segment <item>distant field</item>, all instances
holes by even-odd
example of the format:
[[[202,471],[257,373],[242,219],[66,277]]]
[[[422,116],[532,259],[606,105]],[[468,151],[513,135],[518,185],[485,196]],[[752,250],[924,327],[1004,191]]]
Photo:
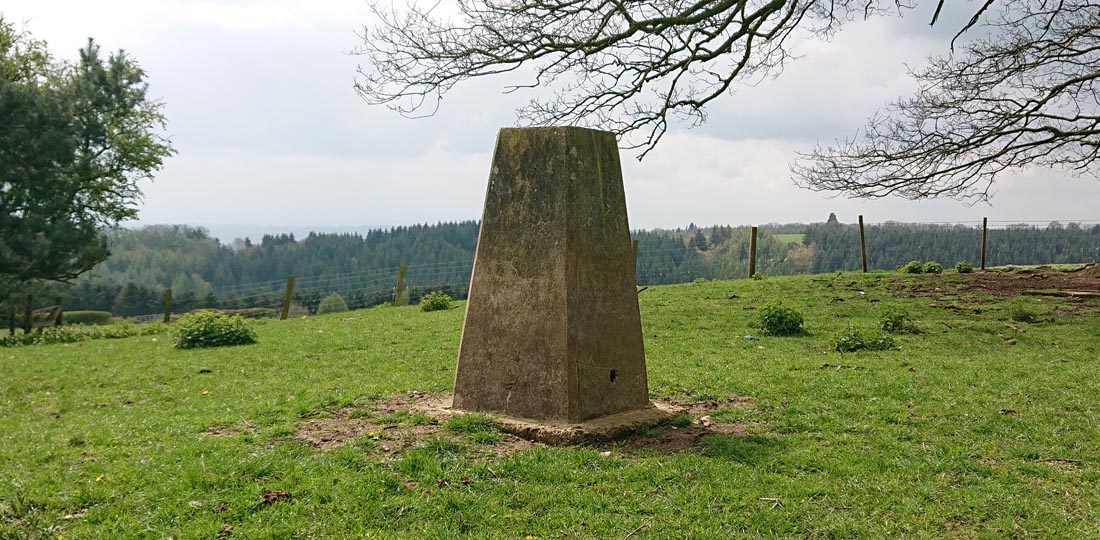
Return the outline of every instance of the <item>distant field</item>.
[[[691,429],[687,425],[648,430],[634,440],[593,447],[548,447],[515,441],[484,422],[445,425],[399,408],[409,391],[447,393],[452,384],[463,309],[425,313],[414,307],[378,309],[258,324],[259,344],[212,350],[174,350],[167,335],[0,349],[0,539],[397,538],[700,538],[1100,539],[1100,299],[1033,296],[989,297],[962,275],[915,276],[874,273],[788,277],[651,287],[640,294],[651,395],[707,408],[708,422],[726,427],[704,430],[685,447],[659,444]],[[844,354],[832,352],[838,331],[875,328],[887,307],[907,310],[921,333],[897,335],[898,350]],[[765,338],[752,324],[761,305],[777,299],[804,312],[807,335]]]
[[[789,244],[793,243],[796,244],[800,244],[804,241],[805,234],[795,233],[789,233],[787,234],[775,234],[771,236],[785,243]]]

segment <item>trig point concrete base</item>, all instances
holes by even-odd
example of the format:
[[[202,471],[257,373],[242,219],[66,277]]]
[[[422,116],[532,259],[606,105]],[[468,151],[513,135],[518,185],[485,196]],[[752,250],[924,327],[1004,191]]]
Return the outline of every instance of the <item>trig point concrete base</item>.
[[[629,418],[628,424],[657,421],[667,415],[649,402],[635,275],[635,262],[629,233],[617,142],[612,133],[569,127],[503,129],[498,134],[472,277],[456,375],[453,409],[486,412],[534,421],[536,425],[581,427],[582,423],[601,424],[615,417]]]

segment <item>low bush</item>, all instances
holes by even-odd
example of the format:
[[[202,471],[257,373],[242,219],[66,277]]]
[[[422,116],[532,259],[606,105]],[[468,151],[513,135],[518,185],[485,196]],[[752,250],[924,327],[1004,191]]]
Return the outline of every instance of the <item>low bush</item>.
[[[865,332],[849,328],[845,331],[839,334],[834,345],[834,350],[841,353],[852,352],[863,350],[878,351],[891,350],[896,348],[895,341],[891,335],[875,331],[873,332]]]
[[[166,324],[159,323],[141,324],[121,323],[89,326],[85,325],[69,325],[54,327],[49,327],[27,334],[10,335],[0,339],[0,346],[41,345],[47,345],[61,343],[71,343],[97,339],[117,339],[165,333],[169,328]]]
[[[917,328],[906,310],[896,308],[889,308],[880,315],[880,328],[884,331],[892,334],[901,333],[917,333]]]
[[[914,260],[902,265],[897,267],[898,270],[905,273],[918,274],[924,273],[924,265],[920,261]]]
[[[432,291],[425,295],[421,298],[419,303],[421,310],[426,312],[430,311],[445,310],[449,309],[453,300],[450,296],[444,293],[436,291]]]
[[[339,293],[332,293],[321,300],[316,312],[319,315],[344,312],[349,310],[345,301]]]
[[[227,315],[223,313],[212,311],[200,311],[186,314],[176,323],[175,342],[175,347],[181,349],[250,344],[256,341],[255,333],[244,318],[239,315]]]
[[[791,308],[786,307],[779,303],[770,303],[759,309],[759,321],[765,335],[786,336],[798,334],[803,332],[802,326],[804,319],[801,313]]]
[[[753,274],[751,276],[753,280],[762,280],[766,279],[767,276],[762,273],[758,272]]]
[[[943,271],[943,266],[939,263],[935,261],[927,261],[923,266],[923,273],[928,274],[941,274]]]
[[[79,327],[69,326],[52,326],[43,328],[40,331],[30,334],[34,344],[74,343],[88,339],[85,334]]]
[[[955,266],[955,270],[959,273],[972,273],[974,270],[973,266],[967,261],[958,261]]]
[[[111,323],[112,314],[107,311],[78,310],[74,311],[63,311],[62,320],[64,324],[105,325]]]

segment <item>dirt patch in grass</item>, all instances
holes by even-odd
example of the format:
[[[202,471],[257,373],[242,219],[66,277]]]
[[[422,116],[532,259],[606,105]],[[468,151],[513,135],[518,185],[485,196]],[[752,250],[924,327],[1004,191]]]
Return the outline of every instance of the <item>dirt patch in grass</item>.
[[[668,453],[700,449],[701,439],[710,434],[746,435],[746,424],[721,422],[712,419],[711,414],[722,408],[741,408],[751,406],[754,402],[750,397],[736,396],[719,400],[690,401],[678,398],[654,400],[660,405],[682,410],[690,420],[690,425],[665,424],[637,434],[622,441],[611,442],[606,445],[629,451],[642,451]]]
[[[207,435],[215,437],[230,436],[245,433],[254,433],[258,430],[258,426],[246,420],[243,420],[235,424],[227,425],[215,425],[208,428],[205,432]]]
[[[419,444],[432,437],[461,441],[462,436],[447,432],[437,419],[418,412],[430,404],[438,402],[448,397],[442,394],[413,391],[372,401],[362,406],[345,408],[329,411],[322,417],[308,419],[299,425],[297,437],[318,448],[332,448],[360,439],[372,441],[364,445],[385,454],[391,454]],[[510,455],[524,449],[542,445],[501,432],[498,442],[481,444],[484,449],[503,455]]]
[[[1094,309],[1100,309],[1100,297],[1090,296],[1100,293],[1100,264],[1087,264],[1074,269],[1064,270],[1046,266],[1031,267],[1027,268],[1009,266],[1002,269],[966,274],[954,274],[938,276],[929,281],[911,285],[897,285],[908,297],[925,296],[941,297],[963,293],[978,293],[998,297],[1011,297],[1036,291],[1054,291],[1086,293],[1079,298],[1083,302],[1088,302]]]
[[[365,445],[385,454],[391,454],[419,444],[432,437],[463,441],[461,435],[448,432],[437,418],[433,418],[419,412],[445,399],[446,395],[420,392],[410,392],[372,401],[362,406],[343,408],[326,412],[323,416],[305,420],[299,426],[296,437],[317,448],[332,448],[354,441],[371,441]],[[739,408],[753,405],[753,399],[746,397],[732,397],[724,399],[694,401],[678,398],[655,400],[658,405],[679,410],[687,417],[676,422],[652,427],[624,439],[600,444],[600,448],[633,451],[672,452],[698,449],[702,438],[710,434],[744,435],[747,426],[741,424],[720,422],[712,419],[711,413],[723,408]],[[483,449],[502,455],[510,455],[529,448],[547,446],[507,433],[500,433],[499,440],[489,443],[474,443]]]

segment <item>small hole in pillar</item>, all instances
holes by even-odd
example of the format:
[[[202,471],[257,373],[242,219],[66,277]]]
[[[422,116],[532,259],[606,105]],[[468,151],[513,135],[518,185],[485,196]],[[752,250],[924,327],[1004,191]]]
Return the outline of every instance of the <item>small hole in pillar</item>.
[[[609,374],[609,378],[611,382],[615,382],[617,378],[617,372],[615,369],[611,369]]]

